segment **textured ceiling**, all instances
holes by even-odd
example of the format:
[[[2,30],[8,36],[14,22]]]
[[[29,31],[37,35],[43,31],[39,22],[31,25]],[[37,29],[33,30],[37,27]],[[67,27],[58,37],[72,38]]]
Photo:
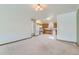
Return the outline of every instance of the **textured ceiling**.
[[[79,6],[79,4],[47,4],[47,10],[46,8],[43,12],[51,13],[52,12],[54,14],[59,14],[67,12],[71,12],[77,10],[77,9]],[[30,6],[32,6],[31,4]]]
[[[77,9],[79,5],[75,4],[55,4],[57,5],[50,4],[52,5],[48,5],[48,10],[55,14],[58,14],[67,12],[71,12],[77,10]]]
[[[8,5],[4,4],[1,4],[0,7],[1,10],[6,10],[4,9],[9,10],[13,10],[14,11],[15,10],[19,11],[17,10],[22,9],[21,13],[22,12],[25,11],[29,14],[26,15],[31,15],[31,17],[35,17],[39,19],[39,18],[42,19],[50,19],[50,17],[52,19],[53,18],[53,20],[56,20],[56,16],[59,14],[65,13],[69,12],[76,11],[79,6],[79,4],[47,4],[47,8],[43,11],[39,12],[37,12],[32,8],[32,4],[6,4]],[[14,8],[15,8],[16,9],[14,9]],[[51,16],[52,16],[52,17],[51,17]]]

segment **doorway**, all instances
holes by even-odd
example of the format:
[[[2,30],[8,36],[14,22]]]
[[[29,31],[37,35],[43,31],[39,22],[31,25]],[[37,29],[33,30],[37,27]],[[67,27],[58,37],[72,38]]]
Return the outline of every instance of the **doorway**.
[[[37,26],[35,27],[38,27],[39,30],[36,29],[36,33],[38,30],[40,36],[42,34],[45,35],[50,35],[49,39],[50,38],[56,39],[57,35],[57,22],[50,22],[41,20],[37,20],[36,23]]]

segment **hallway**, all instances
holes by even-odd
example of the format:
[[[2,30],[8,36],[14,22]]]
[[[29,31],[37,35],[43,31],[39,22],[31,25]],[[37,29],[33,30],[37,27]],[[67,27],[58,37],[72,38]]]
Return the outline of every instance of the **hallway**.
[[[76,46],[76,44],[69,43],[56,40],[50,39],[47,37],[51,35],[41,35],[39,36],[33,37],[33,38],[18,42],[14,43],[1,46],[0,47],[0,54],[3,55],[50,55],[48,54],[53,55],[59,55],[64,54],[62,55],[66,54],[70,54],[68,55],[72,54],[70,55],[75,54],[79,54],[79,47]]]

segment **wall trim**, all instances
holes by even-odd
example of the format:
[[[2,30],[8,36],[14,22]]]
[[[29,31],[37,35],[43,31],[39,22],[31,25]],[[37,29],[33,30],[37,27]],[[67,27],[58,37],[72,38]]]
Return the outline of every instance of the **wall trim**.
[[[30,36],[32,37],[25,38],[18,40],[5,43],[1,44],[0,45],[1,46],[9,44],[18,42],[29,39],[33,37],[39,36],[40,35],[36,35],[34,36]]]
[[[59,41],[71,43],[73,43],[77,44],[77,42],[68,41],[57,39]]]
[[[1,44],[0,45],[1,46],[13,43],[19,42],[25,40],[32,38],[33,37],[30,37],[26,38],[18,40],[5,43]]]
[[[79,44],[76,42],[68,41],[57,39],[56,40],[63,42],[71,43],[77,45],[75,46],[79,47]]]

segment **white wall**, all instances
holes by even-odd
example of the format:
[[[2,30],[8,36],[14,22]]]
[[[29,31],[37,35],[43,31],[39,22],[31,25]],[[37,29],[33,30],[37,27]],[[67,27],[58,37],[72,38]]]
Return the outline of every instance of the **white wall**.
[[[25,38],[30,37],[32,32],[32,25],[31,18],[33,17],[33,13],[31,13],[31,12],[26,5],[0,5],[0,44],[13,41]]]
[[[61,14],[57,16],[58,28],[57,37],[58,39],[67,41],[76,42],[76,12],[69,12],[67,13]]]

